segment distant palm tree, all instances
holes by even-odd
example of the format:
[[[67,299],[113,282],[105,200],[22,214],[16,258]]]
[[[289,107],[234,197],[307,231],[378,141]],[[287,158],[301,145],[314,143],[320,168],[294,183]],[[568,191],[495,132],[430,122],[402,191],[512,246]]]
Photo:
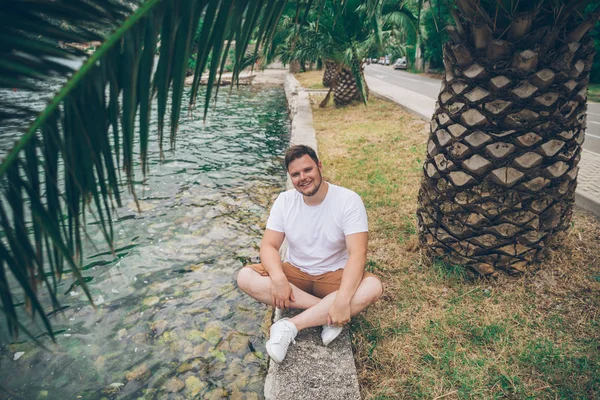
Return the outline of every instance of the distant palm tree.
[[[337,74],[337,67],[335,63],[331,61],[326,61],[325,64],[325,69],[323,75],[322,82],[323,86],[328,87],[332,87],[335,77]]]
[[[139,2],[114,0],[62,0],[26,2],[15,0],[3,0],[0,12],[2,35],[0,42],[0,87],[18,90],[36,90],[38,82],[54,74],[65,75],[73,72],[56,58],[73,58],[73,54],[58,46],[59,42],[83,43],[98,40],[103,43],[91,56],[76,51],[76,57],[85,57],[83,64],[67,81],[42,112],[36,115],[30,109],[16,107],[4,99],[0,99],[0,123],[8,118],[35,119],[0,164],[0,219],[3,235],[0,245],[0,297],[9,332],[16,336],[19,329],[24,330],[15,307],[14,283],[21,287],[28,311],[40,319],[52,337],[52,328],[37,293],[41,282],[56,309],[57,281],[68,266],[91,301],[91,297],[79,270],[82,259],[82,232],[86,209],[93,210],[106,240],[112,247],[113,233],[111,214],[114,203],[121,205],[119,169],[123,169],[129,190],[134,196],[133,150],[134,136],[138,135],[142,168],[145,174],[152,97],[157,101],[159,143],[162,149],[166,112],[170,108],[169,141],[174,144],[180,115],[184,83],[190,53],[196,46],[198,51],[190,105],[194,106],[202,72],[208,67],[210,76],[204,102],[206,111],[214,82],[223,70],[230,46],[235,41],[234,74],[239,74],[249,41],[256,38],[258,47],[271,40],[287,1],[209,0],[148,0]],[[201,23],[197,44],[192,40]]]
[[[540,260],[547,245],[556,235],[570,227],[578,170],[586,124],[586,91],[595,50],[593,41],[588,34],[600,16],[600,8],[586,9],[587,1],[551,1],[457,0],[451,11],[455,25],[446,28],[452,40],[444,45],[445,75],[432,121],[417,214],[421,241],[433,256],[446,259],[453,263],[467,265],[484,275],[497,274],[500,269],[514,274],[524,271],[529,263]]]
[[[325,65],[323,84],[333,92],[336,105],[340,106],[348,104],[355,100],[362,100],[366,101],[368,89],[362,73],[361,61],[366,55],[364,51],[364,44],[369,38],[373,21],[371,17],[360,10],[362,2],[358,0],[343,1],[324,0],[314,5],[303,24],[297,24],[294,16],[285,16],[280,22],[280,26],[276,36],[281,38],[272,42],[268,53],[272,59],[278,57],[285,63],[322,60]],[[330,98],[328,94],[325,103]]]
[[[323,60],[325,67],[323,78],[323,85],[331,89],[322,104],[326,105],[332,92],[336,106],[342,106],[355,101],[367,101],[368,89],[363,72],[363,60],[373,54],[382,53],[385,46],[385,38],[390,38],[394,32],[404,29],[414,29],[414,17],[403,2],[387,0],[380,2],[367,2],[355,0],[341,2],[330,0],[325,0],[315,5],[302,25],[293,30],[294,19],[291,15],[282,19],[277,35],[282,40],[275,40],[272,45],[271,56],[278,56],[283,61],[289,63],[296,60],[302,63],[306,60],[315,61],[319,59]]]

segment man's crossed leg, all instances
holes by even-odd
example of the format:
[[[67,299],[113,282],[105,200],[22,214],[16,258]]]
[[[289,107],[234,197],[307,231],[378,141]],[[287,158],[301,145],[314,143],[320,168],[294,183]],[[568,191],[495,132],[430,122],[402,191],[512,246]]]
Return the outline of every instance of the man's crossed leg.
[[[329,311],[333,304],[341,281],[343,269],[315,276],[307,274],[288,263],[283,263],[283,269],[292,289],[289,305],[290,308],[305,310],[291,319],[282,319],[271,326],[271,336],[267,344],[267,350],[272,358],[277,362],[283,361],[290,343],[293,341],[298,331],[312,327],[323,326],[322,338],[325,345],[334,340],[341,331],[341,327],[335,327],[330,325]],[[272,294],[272,282],[267,272],[262,265],[256,264],[242,268],[238,275],[237,281],[240,289],[258,301],[267,305],[274,306]],[[359,285],[350,301],[350,313],[352,317],[358,314],[376,301],[382,294],[382,285],[380,281],[375,275],[365,272]]]

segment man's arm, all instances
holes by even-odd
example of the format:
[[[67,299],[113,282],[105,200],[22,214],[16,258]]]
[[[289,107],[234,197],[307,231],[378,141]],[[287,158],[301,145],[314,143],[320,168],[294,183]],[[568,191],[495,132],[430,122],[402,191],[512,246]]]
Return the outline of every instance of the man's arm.
[[[344,269],[340,286],[336,295],[334,302],[329,310],[328,323],[335,325],[341,325],[350,321],[350,302],[356,291],[362,279],[366,262],[368,235],[367,231],[358,233],[352,234],[346,236],[346,245],[348,250],[349,256]]]
[[[260,254],[261,262],[267,271],[272,282],[271,291],[272,304],[281,309],[285,309],[289,307],[290,300],[295,301],[291,287],[283,271],[279,250],[285,237],[285,233],[276,231],[270,229],[266,229],[260,247]]]

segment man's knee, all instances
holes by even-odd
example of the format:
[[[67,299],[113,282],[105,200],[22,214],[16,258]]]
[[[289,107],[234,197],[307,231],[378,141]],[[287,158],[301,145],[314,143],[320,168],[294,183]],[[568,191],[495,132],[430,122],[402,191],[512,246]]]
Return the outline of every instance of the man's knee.
[[[365,302],[369,305],[375,303],[381,296],[383,292],[383,286],[379,278],[373,276],[369,276],[364,278],[363,282],[367,285],[368,290],[366,292],[365,298]]]
[[[248,292],[251,287],[251,282],[253,275],[258,274],[250,268],[244,267],[238,272],[237,278],[237,282],[239,289],[246,293],[248,293]]]

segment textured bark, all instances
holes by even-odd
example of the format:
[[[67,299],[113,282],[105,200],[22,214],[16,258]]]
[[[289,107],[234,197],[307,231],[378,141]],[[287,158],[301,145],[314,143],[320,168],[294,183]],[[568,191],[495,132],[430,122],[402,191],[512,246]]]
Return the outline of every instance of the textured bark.
[[[326,61],[325,65],[325,69],[322,82],[325,87],[331,87],[332,84],[334,79],[337,72],[337,66],[334,62]]]
[[[444,47],[445,76],[432,120],[417,213],[420,239],[431,256],[443,258],[452,263],[469,266],[484,275],[495,275],[500,269],[512,274],[524,271],[528,264],[543,259],[545,245],[559,232],[569,228],[572,214],[579,162],[586,124],[586,93],[594,52],[593,41],[586,35],[578,42],[557,41],[549,51],[539,48],[543,43],[530,37],[540,31],[548,31],[549,27],[531,27],[531,15],[525,13],[510,32],[513,42],[495,39],[488,30],[475,23],[462,25],[461,42],[447,43]]]
[[[350,69],[343,67],[336,77],[335,79],[334,96],[334,104],[339,107],[349,104],[354,101],[361,101],[362,99],[355,79]],[[368,99],[368,87],[366,87],[366,93]],[[360,74],[363,74],[362,69]]]
[[[295,60],[293,61],[291,61],[289,67],[289,72],[292,73],[296,73],[300,72],[300,65],[299,61]]]

